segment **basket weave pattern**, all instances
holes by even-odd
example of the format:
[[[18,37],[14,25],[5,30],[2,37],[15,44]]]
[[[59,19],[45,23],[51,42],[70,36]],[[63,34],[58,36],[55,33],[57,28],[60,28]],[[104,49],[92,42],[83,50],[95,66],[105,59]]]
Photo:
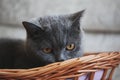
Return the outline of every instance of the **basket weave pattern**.
[[[5,80],[17,80],[15,79],[20,80],[65,80],[69,78],[71,78],[73,80],[79,80],[77,79],[81,76],[89,73],[89,80],[94,80],[95,71],[96,72],[100,70],[103,70],[104,72],[102,76],[101,80],[112,80],[112,76],[116,67],[120,64],[120,52],[104,52],[100,53],[87,54],[83,57],[77,58],[72,59],[61,62],[58,62],[50,64],[46,66],[40,67],[29,69],[0,69],[0,80],[2,79]],[[106,78],[108,70],[110,70],[110,72],[107,78]]]

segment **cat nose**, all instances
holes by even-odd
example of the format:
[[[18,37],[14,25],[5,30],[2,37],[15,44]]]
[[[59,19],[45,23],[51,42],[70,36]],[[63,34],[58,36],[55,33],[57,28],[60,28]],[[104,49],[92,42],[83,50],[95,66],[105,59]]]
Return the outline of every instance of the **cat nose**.
[[[61,52],[62,53],[57,53],[56,56],[56,61],[59,62],[67,60],[66,59],[65,55]]]

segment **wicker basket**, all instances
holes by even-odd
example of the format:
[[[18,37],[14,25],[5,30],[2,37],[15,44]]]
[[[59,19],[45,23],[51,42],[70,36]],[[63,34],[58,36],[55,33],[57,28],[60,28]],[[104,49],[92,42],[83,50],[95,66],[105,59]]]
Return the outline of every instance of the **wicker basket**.
[[[0,80],[112,80],[112,76],[115,69],[120,63],[120,52],[103,52],[105,53],[100,53],[86,54],[84,57],[71,59],[66,61],[53,63],[43,67],[34,68],[30,69],[0,69]]]

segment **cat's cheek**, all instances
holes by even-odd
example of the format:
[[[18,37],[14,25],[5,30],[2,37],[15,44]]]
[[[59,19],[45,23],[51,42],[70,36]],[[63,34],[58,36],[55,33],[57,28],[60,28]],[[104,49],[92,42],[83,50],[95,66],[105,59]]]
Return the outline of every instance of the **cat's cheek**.
[[[55,58],[52,56],[49,56],[45,57],[45,60],[50,63],[51,63],[55,62]]]
[[[73,54],[71,52],[67,51],[64,53],[65,60],[72,59],[73,58]]]
[[[83,48],[82,50],[81,46],[79,46],[76,51],[76,55],[79,57],[83,56]]]
[[[81,56],[81,53],[79,51],[81,50],[73,50],[75,51],[67,52],[66,53],[66,58],[69,59],[76,58]]]

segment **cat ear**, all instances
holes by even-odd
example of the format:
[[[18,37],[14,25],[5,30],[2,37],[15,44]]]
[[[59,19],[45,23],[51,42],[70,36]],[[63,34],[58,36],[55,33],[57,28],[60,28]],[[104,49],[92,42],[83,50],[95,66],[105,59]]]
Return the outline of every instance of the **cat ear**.
[[[36,34],[42,30],[40,27],[32,23],[25,21],[22,22],[22,23],[26,30],[28,36],[32,36]]]
[[[77,20],[81,20],[79,19],[84,15],[82,14],[86,11],[84,10],[77,12],[73,14],[72,13],[70,19],[73,21]]]
[[[80,20],[85,10],[81,10],[83,11],[80,11],[71,15],[70,18],[70,19],[72,22],[72,26],[71,27],[76,30],[80,30]]]

